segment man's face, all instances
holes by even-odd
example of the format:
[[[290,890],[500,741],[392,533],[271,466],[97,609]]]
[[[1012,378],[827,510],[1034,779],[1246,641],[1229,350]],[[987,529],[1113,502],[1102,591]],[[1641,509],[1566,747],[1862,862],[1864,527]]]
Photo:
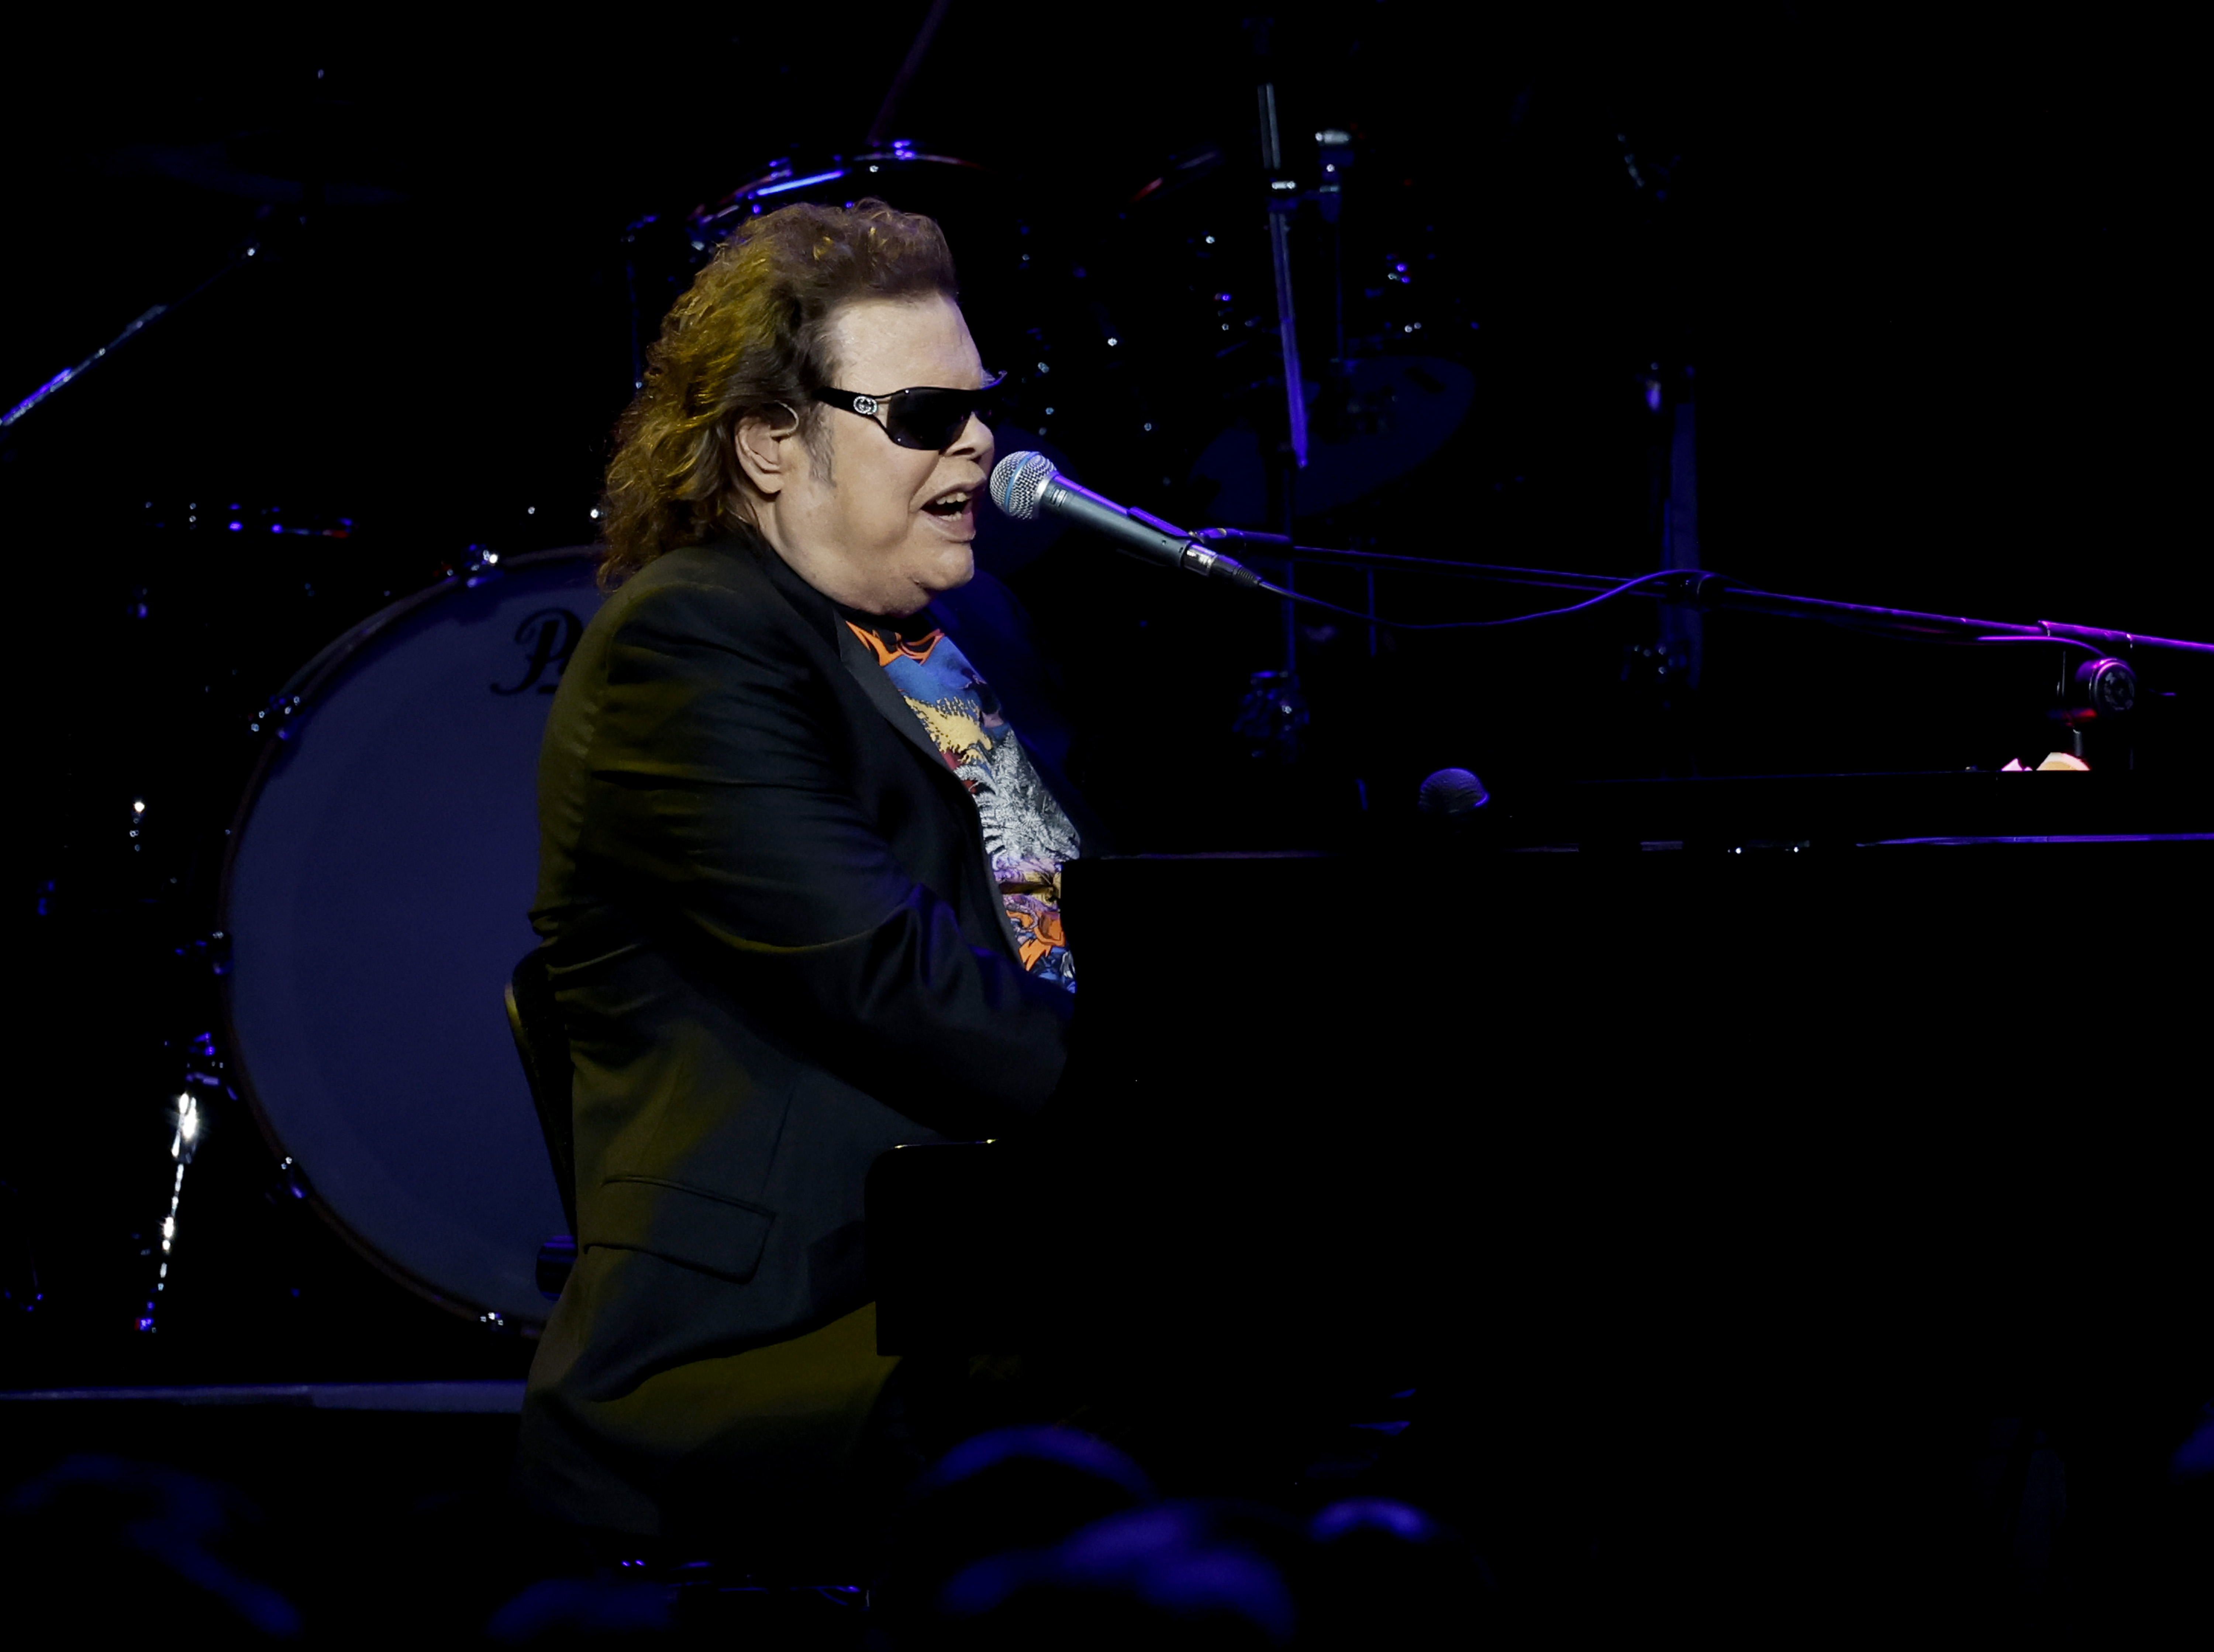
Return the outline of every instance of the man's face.
[[[939,593],[964,585],[972,577],[977,501],[987,484],[995,451],[990,430],[973,416],[949,449],[937,453],[897,446],[879,421],[836,407],[818,408],[831,460],[828,479],[796,436],[778,444],[789,468],[788,479],[761,513],[761,527],[774,546],[810,584],[849,606],[884,615],[913,614]],[[846,306],[832,318],[829,343],[838,389],[878,396],[910,388],[977,389],[987,381],[980,357],[957,305],[940,296],[913,300],[868,300]]]

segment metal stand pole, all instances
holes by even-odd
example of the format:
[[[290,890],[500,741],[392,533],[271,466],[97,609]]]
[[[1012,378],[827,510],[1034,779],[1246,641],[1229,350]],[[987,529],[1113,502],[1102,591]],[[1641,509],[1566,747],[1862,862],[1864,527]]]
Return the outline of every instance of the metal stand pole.
[[[134,319],[111,340],[74,365],[63,369],[0,416],[0,433],[9,432],[19,421],[58,393],[65,386],[76,382],[165,317],[174,314],[254,259],[263,251],[263,242],[250,240],[224,265],[172,304],[155,304]]]
[[[1259,122],[1263,165],[1269,193],[1267,211],[1286,407],[1286,437],[1269,456],[1270,527],[1288,536],[1292,533],[1297,473],[1306,466],[1309,444],[1289,248],[1290,215],[1300,199],[1296,180],[1284,177],[1282,147],[1273,83],[1264,81],[1258,88]],[[1298,666],[1298,632],[1294,603],[1282,603],[1283,674],[1296,682]]]

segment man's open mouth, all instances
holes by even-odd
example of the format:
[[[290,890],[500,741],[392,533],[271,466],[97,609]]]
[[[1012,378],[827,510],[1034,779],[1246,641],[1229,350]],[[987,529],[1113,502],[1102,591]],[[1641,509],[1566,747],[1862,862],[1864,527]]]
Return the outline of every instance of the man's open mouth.
[[[968,509],[974,496],[971,489],[963,487],[943,494],[927,503],[923,508],[928,513],[945,517],[958,517]]]

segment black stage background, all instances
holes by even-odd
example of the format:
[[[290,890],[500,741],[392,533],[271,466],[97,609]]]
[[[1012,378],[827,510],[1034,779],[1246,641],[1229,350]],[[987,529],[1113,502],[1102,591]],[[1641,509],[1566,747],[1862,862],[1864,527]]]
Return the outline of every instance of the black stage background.
[[[632,376],[624,226],[720,198],[776,158],[858,150],[924,9],[869,5],[758,32],[737,12],[256,32],[207,24],[49,25],[7,68],[15,138],[0,400],[12,402],[260,237],[257,257],[23,420],[0,454],[15,612],[15,1096],[5,1157],[10,1385],[519,1375],[529,1348],[419,1303],[352,1255],[291,1199],[243,1110],[214,1097],[156,1333],[138,1331],[169,1184],[170,1105],[216,1016],[209,968],[222,839],[256,747],[248,721],[302,662],[358,619],[468,560],[589,541],[597,472]],[[1298,523],[1306,542],[1628,574],[1655,566],[1672,417],[1696,406],[1700,563],[1768,589],[1936,610],[2210,637],[2194,431],[2204,322],[2190,229],[2204,186],[2179,42],[2147,23],[1973,25],[1875,14],[1581,15],[1544,30],[1454,9],[1351,3],[1274,32],[1292,168],[1312,173],[1317,129],[1352,132],[1342,243],[1355,330],[1423,325],[1420,353],[1473,376],[1471,417],[1411,475]],[[1163,576],[1072,538],[1009,572],[1070,672],[1092,786],[1143,849],[1336,843],[1361,811],[1405,814],[1423,773],[1465,762],[1502,790],[1563,779],[1992,767],[2045,750],[2045,651],[1923,649],[1757,616],[1709,616],[1704,682],[1689,700],[1633,669],[1658,634],[1654,608],[1631,600],[1568,621],[1369,648],[1364,627],[1307,630],[1300,660],[1316,718],[1301,763],[1256,761],[1230,728],[1249,674],[1280,663],[1278,610]],[[1036,343],[1079,395],[1048,437],[1088,483],[1182,521],[1211,519],[1191,462],[1210,433],[1266,413],[1269,361],[1202,359],[1218,283],[1238,327],[1267,297],[1253,137],[1254,34],[1232,11],[1133,4],[1095,20],[954,4],[887,133],[978,163],[956,237],[988,356],[1024,367]],[[1549,606],[1543,594],[1382,581],[1384,612],[1432,619]],[[1330,356],[1323,231],[1310,208],[1297,228],[1309,367]],[[1228,158],[1183,190],[1131,197],[1213,146]],[[2025,917],[2065,912],[2065,887],[2026,888]],[[1202,269],[1186,232],[1220,223],[1222,247]],[[2027,1027],[1963,1028],[2001,1053]],[[1132,427],[1162,408],[1159,447]],[[2147,760],[2198,762],[2181,739]]]

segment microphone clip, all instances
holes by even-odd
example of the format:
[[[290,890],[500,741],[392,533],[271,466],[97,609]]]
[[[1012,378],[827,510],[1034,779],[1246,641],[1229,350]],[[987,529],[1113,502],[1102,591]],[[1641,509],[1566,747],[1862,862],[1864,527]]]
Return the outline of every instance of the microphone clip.
[[[1192,537],[1214,544],[1290,548],[1294,542],[1289,535],[1220,527],[1208,527],[1199,529]]]

